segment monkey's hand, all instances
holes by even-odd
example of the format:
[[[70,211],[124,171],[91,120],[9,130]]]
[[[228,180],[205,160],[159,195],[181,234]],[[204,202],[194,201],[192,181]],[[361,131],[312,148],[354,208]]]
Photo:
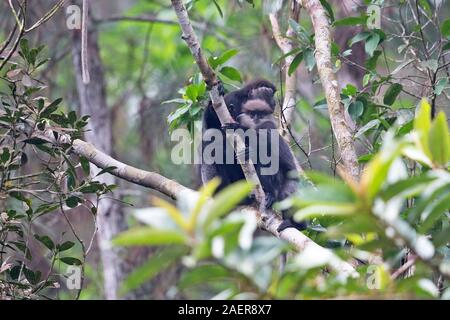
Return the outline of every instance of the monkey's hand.
[[[223,96],[226,94],[225,89],[221,80],[218,80],[218,90],[220,95]]]
[[[214,83],[206,83],[207,90],[210,91],[214,85],[217,85],[219,93],[222,96],[224,96],[226,92],[222,82],[220,79],[216,79],[216,82]]]
[[[273,205],[275,201],[275,196],[271,193],[267,193],[266,191],[265,196],[265,207],[268,209],[272,208],[272,204]]]

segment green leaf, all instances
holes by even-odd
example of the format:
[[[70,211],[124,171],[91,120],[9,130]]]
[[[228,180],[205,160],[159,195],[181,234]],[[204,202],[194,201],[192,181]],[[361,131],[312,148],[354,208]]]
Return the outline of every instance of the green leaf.
[[[21,52],[24,58],[27,62],[27,63],[31,63],[30,58],[29,48],[29,44],[28,39],[23,38],[20,40],[20,44]]]
[[[431,15],[432,14],[432,10],[430,5],[428,1],[429,0],[419,0],[420,6],[426,11],[428,15]]]
[[[230,276],[230,272],[222,266],[218,265],[207,264],[209,265],[201,265],[196,267],[192,270],[185,272],[182,276],[178,284],[181,289],[182,289],[204,283],[210,283],[211,281],[224,279]]]
[[[367,69],[371,70],[375,70],[376,68],[378,59],[382,52],[381,50],[375,50],[373,53],[372,57],[367,60],[365,64]],[[370,73],[369,74],[370,76]]]
[[[351,84],[347,84],[345,88],[342,89],[342,93],[348,96],[355,96],[357,92],[357,88]]]
[[[166,230],[162,230],[146,227],[135,227],[124,232],[120,234],[112,241],[114,245],[123,246],[162,245],[184,244],[186,241],[186,237],[182,233],[178,231]]]
[[[162,271],[168,268],[178,260],[185,254],[187,253],[187,249],[184,247],[180,247],[171,247],[167,248],[152,256],[146,263],[139,267],[134,270],[125,280],[120,291],[122,295],[125,294],[131,290],[135,289],[139,287],[146,282],[150,281],[152,279]]]
[[[374,54],[374,52],[376,49],[381,40],[381,38],[379,34],[375,32],[373,32],[366,40],[365,47],[365,51],[371,58]]]
[[[357,138],[361,136],[370,130],[374,128],[379,126],[380,125],[380,121],[379,119],[375,119],[373,120],[372,120],[367,123],[362,127],[361,127],[355,135],[355,138]]]
[[[450,140],[448,127],[445,112],[440,112],[437,116],[431,127],[429,132],[428,143],[432,158],[433,162],[446,167],[448,161],[450,161]]]
[[[442,48],[443,51],[450,50],[450,42],[449,42],[445,44]]]
[[[436,95],[440,95],[448,84],[449,83],[449,79],[446,77],[441,79],[436,83],[435,87],[434,92]]]
[[[335,203],[337,204],[312,205],[300,210],[295,213],[294,217],[296,221],[303,221],[306,219],[316,216],[347,216],[355,214],[357,211],[357,207],[353,203],[345,204],[341,204]]]
[[[414,129],[420,134],[419,140],[421,149],[423,153],[429,157],[431,157],[430,151],[428,143],[428,138],[429,132],[431,125],[431,107],[426,99],[422,99],[416,116],[414,122]]]
[[[308,48],[304,52],[305,66],[309,71],[313,71],[312,70],[316,64],[316,62],[313,50]]]
[[[292,19],[289,19],[288,23],[292,30],[294,31],[298,38],[300,42],[303,46],[306,46],[311,42],[307,30],[296,21]]]
[[[188,98],[192,101],[195,102],[197,100],[198,94],[198,90],[196,85],[190,84],[192,85],[187,86],[185,93]]]
[[[24,142],[29,144],[36,145],[42,145],[48,143],[48,141],[35,137],[31,138],[24,140]]]
[[[438,200],[437,203],[435,203],[433,208],[421,225],[418,232],[425,233],[423,234],[428,233],[429,229],[433,227],[438,220],[439,219],[445,217],[445,213],[450,209],[450,194],[447,194],[447,195]],[[431,201],[434,199],[430,199],[430,201],[429,205],[431,205]]]
[[[225,51],[221,56],[217,57],[210,57],[208,60],[208,62],[213,69],[223,64],[229,60],[239,52],[237,49],[232,49]]]
[[[31,199],[27,198],[21,193],[16,191],[11,191],[13,192],[9,192],[9,195],[14,198],[20,201],[25,202],[30,208],[32,203]]]
[[[277,64],[282,60],[291,55],[295,55],[303,50],[299,49],[301,48],[296,48],[282,55],[276,59],[273,63],[273,65]]]
[[[90,165],[89,160],[85,157],[84,156],[80,156],[79,159],[81,166],[85,175],[88,176],[90,173]]]
[[[372,201],[381,188],[381,187],[386,181],[388,174],[390,168],[395,158],[399,156],[403,148],[402,144],[396,143],[383,150],[374,157],[367,166],[365,170],[362,175],[360,185],[368,200]]]
[[[109,173],[112,174],[110,173],[118,168],[114,166],[109,166],[111,167],[108,167],[100,171],[96,176],[96,177],[101,175],[105,173]]]
[[[60,260],[60,261],[68,265],[74,265],[78,266],[82,265],[82,263],[79,259],[72,257],[63,257],[58,259]]]
[[[427,176],[423,175],[421,176],[414,176],[404,180],[401,180],[389,186],[383,191],[380,194],[381,197],[385,202],[396,196],[398,196],[406,192],[408,196],[412,196],[414,192],[416,194],[425,188],[426,188],[428,183],[436,179],[436,177]]]
[[[208,211],[208,214],[204,222],[203,227],[204,230],[207,230],[211,223],[224,215],[228,213],[232,210],[250,193],[253,188],[253,186],[246,181],[240,181],[231,185],[220,192],[216,195],[211,206]]]
[[[397,97],[400,93],[403,87],[402,85],[398,83],[394,83],[389,87],[385,93],[383,100],[383,104],[391,106],[394,103]]]
[[[327,12],[328,15],[330,19],[331,23],[333,23],[335,19],[333,11],[331,6],[328,2],[327,0],[320,0],[320,2]]]
[[[66,199],[66,205],[70,208],[74,208],[78,206],[78,203],[81,203],[82,201],[81,199],[75,196],[72,196]]]
[[[223,13],[221,8],[217,2],[217,0],[213,0],[213,2],[215,5],[221,17],[222,19],[223,17]]]
[[[403,135],[410,133],[413,128],[414,124],[414,120],[412,120],[404,124],[398,129],[397,134],[399,136],[405,136]]]
[[[62,101],[63,100],[62,98],[58,98],[47,106],[44,110],[40,112],[39,116],[42,118],[48,118],[51,114],[57,110],[58,106]]]
[[[31,270],[25,267],[23,268],[23,272],[26,278],[32,285],[36,285],[39,281],[41,277],[41,272],[39,271],[34,272]]]
[[[334,27],[341,26],[353,26],[363,24],[367,23],[366,22],[367,17],[364,16],[360,17],[348,17],[338,20],[334,21],[333,25]]]
[[[364,104],[360,101],[358,100],[351,103],[348,108],[348,111],[352,119],[355,121],[364,113]]]
[[[295,56],[290,65],[288,71],[288,75],[291,76],[295,71],[303,59],[303,52],[301,51]]]
[[[63,243],[62,244],[57,246],[57,250],[60,252],[66,251],[72,248],[75,244],[76,243],[69,241],[67,241]]]
[[[349,40],[349,47],[351,47],[356,43],[367,39],[371,34],[370,32],[365,31],[360,33],[359,33],[354,36],[354,37]]]
[[[46,247],[50,250],[53,250],[55,247],[54,242],[49,238],[51,237],[45,236],[40,236],[36,234],[33,236]]]
[[[450,226],[448,226],[444,228],[440,232],[433,236],[433,244],[437,247],[439,247],[447,244],[450,240]]]
[[[222,68],[221,69],[219,72],[224,75],[228,78],[234,81],[242,82],[242,79],[239,71],[232,67],[226,66]]]
[[[1,162],[6,163],[10,158],[10,152],[8,148],[4,147],[3,150],[2,155],[1,153],[0,158]]]

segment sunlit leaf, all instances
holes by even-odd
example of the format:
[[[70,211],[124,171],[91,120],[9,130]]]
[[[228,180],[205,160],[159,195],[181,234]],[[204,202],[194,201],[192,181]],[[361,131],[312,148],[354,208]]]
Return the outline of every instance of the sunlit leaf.
[[[189,230],[193,230],[197,222],[197,219],[200,212],[203,207],[207,201],[214,193],[220,184],[220,180],[219,178],[215,178],[210,181],[199,190],[199,198],[194,208],[190,214],[190,217],[188,225],[189,225]]]
[[[146,227],[136,227],[128,230],[120,234],[112,240],[112,243],[119,246],[123,246],[164,245],[183,244],[186,242],[186,238],[182,233],[170,230],[160,230],[152,228]]]
[[[233,184],[228,187],[220,192],[215,196],[214,200],[209,208],[207,216],[203,224],[203,229],[207,230],[211,223],[219,218],[224,215],[228,213],[240,203],[250,192],[254,187],[246,181],[241,181]]]
[[[293,74],[303,59],[303,52],[299,52],[294,58],[291,63],[288,70],[288,74],[291,75]]]
[[[178,209],[178,208],[173,205],[170,203],[160,198],[155,197],[152,201],[153,205],[160,207],[166,210],[167,214],[173,219],[175,223],[181,227],[182,229],[187,230],[188,228],[188,223],[181,213]]]
[[[448,161],[450,161],[450,139],[446,116],[444,112],[440,112],[437,116],[432,125],[430,129],[428,139],[428,143],[433,162],[434,162],[442,166],[446,166]]]
[[[166,269],[178,261],[187,251],[185,247],[176,246],[167,248],[157,253],[152,255],[147,262],[137,268],[125,279],[120,291],[121,294],[125,294],[131,290],[135,289],[139,287],[146,282],[150,281],[152,279],[162,271]]]
[[[306,219],[317,216],[328,216],[326,215],[335,216],[348,216],[357,213],[357,207],[353,204],[345,204],[335,203],[337,204],[317,205],[312,205],[300,210],[295,213],[294,217],[296,221],[303,221]]]
[[[239,71],[232,67],[226,66],[222,68],[221,68],[219,72],[224,75],[231,80],[235,81],[242,82],[242,79]]]
[[[431,125],[431,107],[429,103],[428,103],[426,99],[422,99],[414,123],[414,128],[420,135],[419,139],[420,143],[420,146],[425,154],[430,158],[430,154],[428,142],[428,135]]]

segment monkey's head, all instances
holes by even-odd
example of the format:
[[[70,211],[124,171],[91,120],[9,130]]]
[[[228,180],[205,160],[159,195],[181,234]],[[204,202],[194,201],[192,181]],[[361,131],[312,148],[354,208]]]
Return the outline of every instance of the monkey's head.
[[[243,104],[242,108],[242,112],[238,115],[237,120],[243,128],[248,129],[276,129],[276,124],[275,119],[273,115],[273,110],[271,106],[265,100],[261,99],[252,99],[254,100],[249,100]]]
[[[271,108],[272,112],[274,112],[276,104],[274,97],[275,91],[275,89],[271,87],[259,87],[250,91],[248,101],[252,101],[261,100],[264,102]]]

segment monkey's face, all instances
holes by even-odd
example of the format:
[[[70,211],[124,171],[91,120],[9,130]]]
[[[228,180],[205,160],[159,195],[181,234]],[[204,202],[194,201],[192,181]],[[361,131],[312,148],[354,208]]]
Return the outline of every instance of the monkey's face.
[[[249,129],[256,129],[265,128],[267,129],[276,127],[272,109],[266,101],[258,99],[250,100],[245,103],[242,108],[242,113],[238,115],[237,120],[241,125],[243,127]]]
[[[276,103],[275,102],[274,95],[275,91],[273,88],[267,87],[258,87],[260,88],[253,89],[249,94],[249,100],[247,101],[256,100],[261,100],[266,103],[270,107],[272,112],[274,111]]]

